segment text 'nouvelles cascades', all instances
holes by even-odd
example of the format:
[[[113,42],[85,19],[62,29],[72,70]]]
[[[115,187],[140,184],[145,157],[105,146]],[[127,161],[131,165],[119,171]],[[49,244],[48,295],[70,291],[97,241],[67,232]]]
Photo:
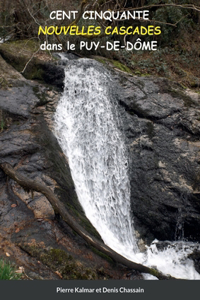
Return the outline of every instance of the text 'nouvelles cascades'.
[[[150,246],[146,246],[146,252],[140,252],[138,247],[131,216],[130,197],[130,186],[128,172],[128,157],[122,133],[119,129],[120,125],[120,119],[118,115],[118,109],[112,93],[114,83],[108,71],[99,63],[90,59],[68,60],[65,69],[65,88],[62,96],[58,104],[55,116],[55,134],[64,153],[68,159],[78,198],[84,210],[86,215],[101,236],[104,242],[111,248],[123,256],[135,262],[143,264],[147,266],[155,266],[162,272],[178,278],[193,279],[200,279],[200,275],[196,271],[192,260],[188,259],[188,255],[193,251],[197,244],[180,241],[169,244],[164,250],[158,250],[155,240]],[[151,279],[150,275],[144,275],[144,279]]]

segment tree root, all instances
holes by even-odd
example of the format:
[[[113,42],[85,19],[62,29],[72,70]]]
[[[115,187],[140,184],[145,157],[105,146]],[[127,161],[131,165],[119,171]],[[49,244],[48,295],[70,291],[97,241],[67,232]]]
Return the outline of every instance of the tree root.
[[[141,264],[136,263],[129,260],[119,254],[95,238],[91,236],[76,222],[73,219],[64,206],[50,189],[46,185],[41,183],[36,180],[29,179],[29,178],[22,175],[19,172],[15,171],[11,165],[7,163],[1,163],[0,167],[5,173],[8,176],[18,183],[22,187],[27,191],[36,191],[42,193],[49,201],[54,209],[55,213],[59,214],[66,223],[79,235],[90,245],[94,247],[114,260],[115,262],[120,263],[127,267],[129,270],[133,269],[143,273],[147,273],[155,276],[161,280],[172,279],[176,279],[176,278],[162,274],[161,272],[155,269],[147,267]]]

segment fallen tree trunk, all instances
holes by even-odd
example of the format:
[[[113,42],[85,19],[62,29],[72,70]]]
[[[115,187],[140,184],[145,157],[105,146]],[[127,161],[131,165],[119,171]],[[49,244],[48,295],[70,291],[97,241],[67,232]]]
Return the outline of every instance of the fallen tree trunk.
[[[49,201],[54,209],[55,212],[59,214],[66,223],[77,233],[90,245],[94,247],[103,253],[104,253],[110,257],[116,262],[125,265],[129,269],[133,269],[139,271],[143,273],[148,273],[155,276],[160,280],[167,279],[177,279],[170,276],[167,276],[155,269],[147,267],[141,264],[136,263],[129,260],[119,254],[107,246],[88,234],[77,222],[75,222],[64,206],[55,195],[48,187],[41,183],[36,180],[29,179],[29,178],[22,175],[19,172],[15,171],[11,165],[7,163],[1,163],[0,167],[5,173],[7,175],[18,183],[22,187],[27,191],[36,191],[42,193]]]

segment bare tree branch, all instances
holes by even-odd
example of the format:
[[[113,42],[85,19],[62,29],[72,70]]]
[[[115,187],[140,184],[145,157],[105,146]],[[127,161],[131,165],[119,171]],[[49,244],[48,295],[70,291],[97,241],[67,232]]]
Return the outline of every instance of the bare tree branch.
[[[117,10],[121,12],[126,11],[131,11],[144,9],[156,7],[176,7],[185,9],[189,9],[194,10],[200,12],[200,6],[193,5],[189,4],[179,4],[171,3],[168,3],[164,4],[155,4],[147,5],[139,7],[136,7],[132,8],[134,7],[125,8],[121,10]]]
[[[37,50],[37,51],[34,52],[31,57],[26,64],[24,68],[20,73],[23,74],[25,71],[28,65],[36,54],[39,52],[40,48],[40,46]]]

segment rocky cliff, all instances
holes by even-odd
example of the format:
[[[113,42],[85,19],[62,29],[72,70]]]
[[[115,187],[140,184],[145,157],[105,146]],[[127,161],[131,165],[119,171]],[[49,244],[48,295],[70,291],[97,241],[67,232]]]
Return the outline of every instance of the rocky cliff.
[[[200,240],[199,230],[200,220],[200,194],[199,189],[200,169],[199,165],[200,159],[200,121],[199,117],[200,109],[200,95],[184,88],[163,78],[121,76],[120,80],[122,88],[116,93],[116,97],[125,111],[122,116],[124,123],[124,131],[130,155],[130,171],[132,198],[131,199],[135,225],[142,236],[151,240],[152,236],[162,240],[168,239],[169,240],[186,239],[196,241]]]

